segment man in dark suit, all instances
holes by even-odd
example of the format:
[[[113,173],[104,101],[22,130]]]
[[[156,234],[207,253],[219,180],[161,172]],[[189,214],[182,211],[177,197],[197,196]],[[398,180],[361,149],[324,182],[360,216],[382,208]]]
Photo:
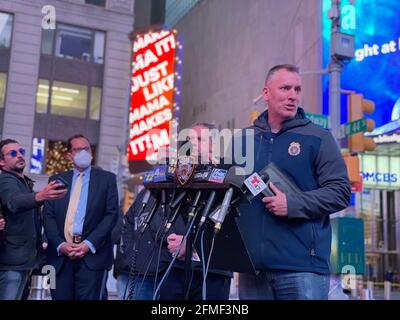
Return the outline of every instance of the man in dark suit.
[[[193,254],[193,260],[191,264],[192,269],[189,289],[186,288],[184,266],[185,268],[186,244],[178,251],[181,245],[185,231],[187,228],[185,220],[180,215],[172,227],[170,233],[167,238],[166,245],[168,250],[172,256],[177,254],[177,259],[160,291],[160,300],[200,300],[205,298],[207,300],[228,300],[229,296],[231,279],[233,276],[232,272],[214,269],[209,270],[206,281],[206,293],[204,298],[202,294],[203,280],[203,273],[201,268],[201,264],[197,259],[197,253]],[[197,158],[199,163],[204,164],[218,164],[218,160],[216,157],[215,146],[212,139],[212,130],[216,129],[215,125],[206,123],[199,123],[192,126],[188,133],[187,140],[191,144],[190,153],[193,157]]]
[[[74,162],[74,170],[50,177],[50,181],[57,180],[64,181],[68,189],[67,195],[64,199],[55,201],[46,201],[44,209],[44,225],[49,244],[48,251],[48,263],[54,266],[56,270],[56,287],[52,292],[52,299],[57,300],[96,300],[103,299],[107,272],[112,267],[113,255],[111,237],[111,232],[117,220],[118,214],[118,195],[115,175],[111,173],[91,166],[92,157],[90,144],[87,138],[82,135],[75,135],[68,140],[68,150],[67,159]]]

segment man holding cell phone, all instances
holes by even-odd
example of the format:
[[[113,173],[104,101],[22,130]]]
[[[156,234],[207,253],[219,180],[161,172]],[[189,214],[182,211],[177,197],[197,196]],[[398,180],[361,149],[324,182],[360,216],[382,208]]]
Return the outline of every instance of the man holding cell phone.
[[[65,189],[57,190],[61,185],[53,181],[47,185],[39,192],[34,192],[33,187],[34,181],[23,174],[24,169],[26,164],[25,159],[25,151],[17,141],[12,139],[5,139],[0,142],[0,168],[2,171],[0,174],[0,203],[2,208],[5,225],[3,232],[3,238],[0,248],[0,300],[20,300],[30,271],[37,266],[42,243],[41,234],[41,221],[38,210],[45,200],[50,200],[61,199],[68,192]]]

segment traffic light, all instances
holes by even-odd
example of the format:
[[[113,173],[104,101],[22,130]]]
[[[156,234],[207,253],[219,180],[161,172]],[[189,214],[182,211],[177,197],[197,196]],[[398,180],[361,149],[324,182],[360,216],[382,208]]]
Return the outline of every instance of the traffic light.
[[[259,114],[259,112],[257,111],[251,111],[250,115],[251,123],[252,123],[258,118]]]
[[[346,165],[349,179],[351,183],[357,183],[361,182],[362,178],[360,174],[360,161],[358,155],[353,155],[353,156],[347,153],[343,153],[342,155]]]
[[[362,94],[352,94],[348,96],[348,122],[364,119],[364,113],[370,114],[374,112],[375,106],[374,102],[370,100],[364,99]],[[376,144],[372,138],[364,137],[364,132],[360,132],[349,136],[349,149],[351,153],[354,153],[366,151],[371,151],[375,150]],[[375,128],[375,124],[374,120],[370,119],[365,119],[366,121],[367,127],[366,131],[370,132]]]

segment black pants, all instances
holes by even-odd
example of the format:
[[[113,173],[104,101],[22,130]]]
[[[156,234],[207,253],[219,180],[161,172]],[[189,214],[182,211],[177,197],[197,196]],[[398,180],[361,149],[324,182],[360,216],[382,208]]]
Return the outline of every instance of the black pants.
[[[171,272],[160,290],[160,300],[185,300],[185,273],[183,269],[179,268],[172,268]],[[206,296],[206,300],[229,300],[230,284],[231,278],[228,276],[212,273],[207,274],[206,285],[207,285]],[[189,295],[189,300],[202,300],[202,294],[203,276],[202,271],[194,270],[194,272]]]
[[[66,259],[61,269],[56,276],[56,289],[51,290],[52,300],[100,300],[104,299],[105,282],[107,278],[107,270],[93,270],[89,269],[83,260],[74,260]]]

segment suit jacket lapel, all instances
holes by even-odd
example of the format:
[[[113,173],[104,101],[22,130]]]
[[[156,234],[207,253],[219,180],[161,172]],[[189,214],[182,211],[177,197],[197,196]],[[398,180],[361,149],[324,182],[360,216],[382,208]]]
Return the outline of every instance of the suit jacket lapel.
[[[65,180],[68,184],[68,191],[65,197],[64,197],[60,200],[61,202],[61,208],[64,208],[63,213],[63,220],[65,220],[67,211],[68,209],[69,201],[71,194],[72,183],[73,177],[73,171],[69,171],[61,175]]]
[[[94,203],[94,199],[96,194],[96,186],[99,187],[98,180],[97,170],[92,167],[90,173],[90,175],[88,193],[87,201],[85,218],[84,223],[84,229],[87,222],[90,217],[90,215],[92,211],[91,209]]]

